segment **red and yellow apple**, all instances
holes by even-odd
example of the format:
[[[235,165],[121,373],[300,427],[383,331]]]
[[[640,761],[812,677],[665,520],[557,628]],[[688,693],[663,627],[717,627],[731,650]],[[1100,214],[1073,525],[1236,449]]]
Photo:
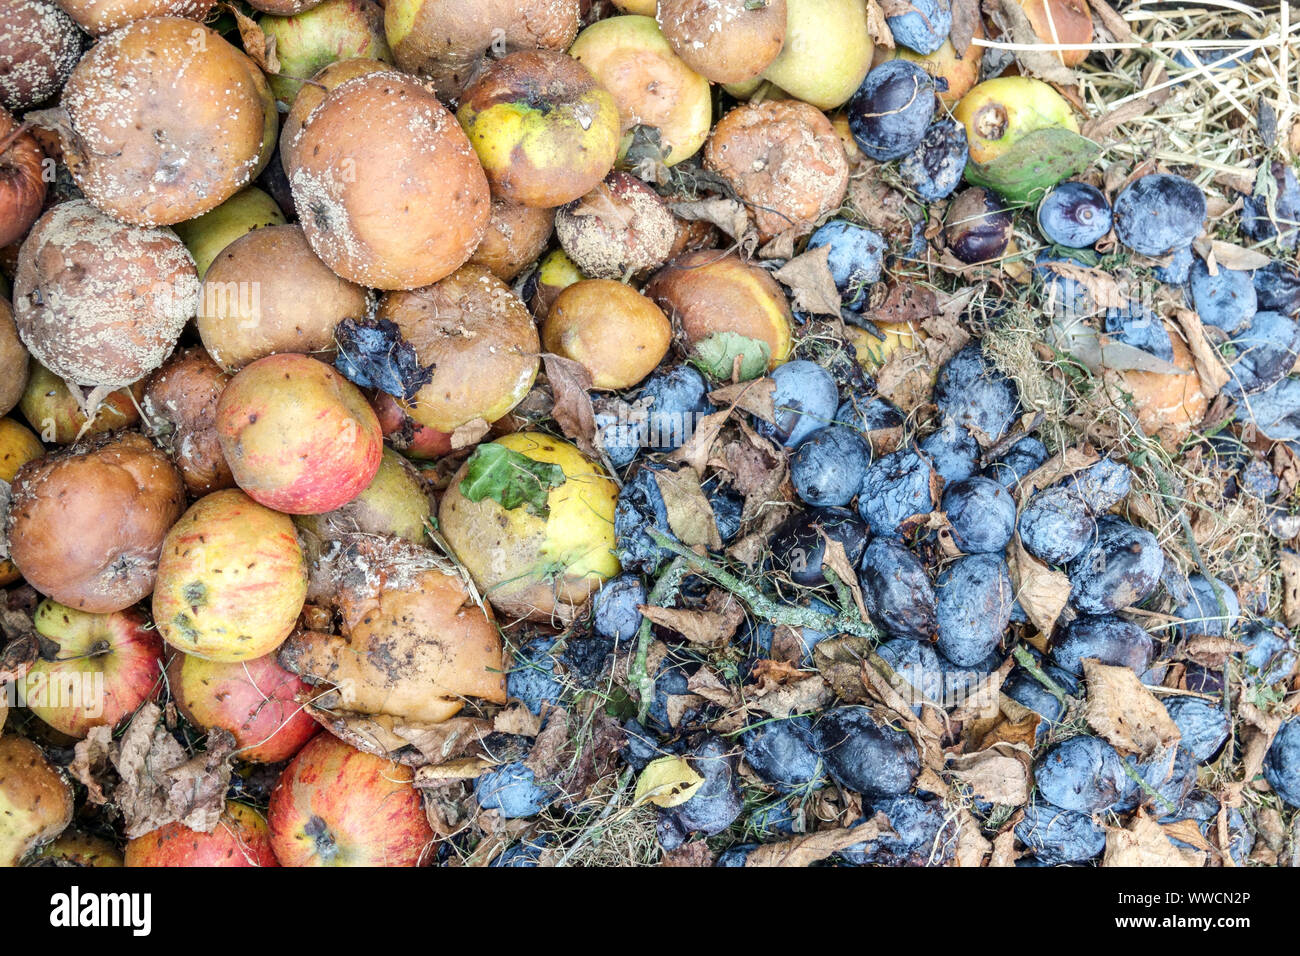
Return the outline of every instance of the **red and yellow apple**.
[[[193,830],[178,822],[170,823],[129,841],[125,850],[125,866],[131,868],[154,867],[233,867],[278,866],[272,847],[267,823],[257,811],[243,804],[227,801],[226,808],[214,830],[209,833]]]

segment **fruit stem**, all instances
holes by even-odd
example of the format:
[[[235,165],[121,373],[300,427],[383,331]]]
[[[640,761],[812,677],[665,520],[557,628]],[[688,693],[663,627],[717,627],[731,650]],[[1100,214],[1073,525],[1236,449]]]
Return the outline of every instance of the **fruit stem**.
[[[1144,793],[1158,801],[1162,805],[1167,814],[1176,813],[1178,808],[1167,798],[1156,790],[1151,784],[1141,777],[1125,759],[1121,763],[1126,774],[1142,789]]]
[[[1027,649],[1022,645],[1017,645],[1012,653],[1017,663],[1033,676],[1041,684],[1065,707],[1068,702],[1068,695],[1060,685],[1047,675]]]
[[[652,627],[650,619],[643,617],[638,632],[638,642],[636,654],[629,671],[629,679],[639,696],[638,721],[644,723],[653,702],[655,687],[655,676],[648,673],[648,652],[652,639]],[[675,594],[688,569],[687,561],[677,556],[659,577],[647,597],[647,604],[659,606],[670,600]]]

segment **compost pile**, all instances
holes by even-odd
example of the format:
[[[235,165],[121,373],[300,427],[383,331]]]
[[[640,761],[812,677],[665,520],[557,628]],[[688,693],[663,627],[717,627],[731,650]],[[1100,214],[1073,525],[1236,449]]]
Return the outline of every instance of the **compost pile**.
[[[1300,105],[1292,75],[1300,47],[1290,8],[1076,0],[331,0],[0,0],[0,487],[5,510],[0,556],[0,863],[7,865],[1293,866],[1300,858],[1300,557],[1300,266]]]

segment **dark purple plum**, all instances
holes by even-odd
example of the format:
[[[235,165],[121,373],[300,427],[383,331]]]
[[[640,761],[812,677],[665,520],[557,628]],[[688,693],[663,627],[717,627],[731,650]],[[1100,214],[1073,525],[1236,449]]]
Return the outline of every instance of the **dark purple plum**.
[[[858,512],[875,535],[896,536],[905,522],[914,517],[928,514],[934,510],[937,478],[928,459],[917,451],[909,449],[902,449],[874,460],[866,469],[858,495]]]
[[[690,438],[700,417],[716,410],[707,398],[708,386],[703,376],[689,365],[682,364],[665,371],[656,371],[646,379],[637,393],[638,399],[649,403],[645,426],[646,441],[651,450],[666,452],[676,449]]]
[[[1300,273],[1287,263],[1281,260],[1273,260],[1267,265],[1253,272],[1253,281],[1256,291],[1258,309],[1265,311],[1276,311],[1293,318],[1300,316]]]
[[[661,815],[671,820],[679,832],[712,835],[725,831],[739,816],[743,805],[737,781],[737,750],[720,737],[708,735],[684,754],[694,771],[704,779],[690,799],[677,806],[661,811]]]
[[[968,159],[968,141],[964,125],[946,116],[931,124],[927,129],[920,144],[899,162],[899,175],[903,182],[924,201],[933,202],[948,197],[961,182]]]
[[[1035,768],[1034,775],[1039,792],[1046,801],[1058,807],[1086,814],[1101,812],[1117,805],[1128,793],[1132,784],[1124,768],[1123,759],[1111,745],[1097,737],[1081,735],[1054,744],[1041,758]]]
[[[839,400],[835,382],[830,373],[820,366],[807,360],[795,360],[779,366],[770,375],[775,384],[773,399],[776,411],[774,423],[758,421],[755,428],[759,433],[783,444],[788,448],[794,448],[815,431],[833,423],[839,406]]]
[[[938,703],[943,700],[943,672],[939,656],[928,642],[905,637],[901,637],[886,641],[878,646],[877,653],[906,685],[897,689],[912,705],[913,712],[919,717],[922,712],[922,702],[927,700]]]
[[[618,642],[628,641],[637,634],[642,620],[638,607],[647,603],[647,591],[641,579],[634,574],[622,574],[604,584],[593,599],[593,622],[596,633]]]
[[[1278,312],[1257,311],[1251,320],[1247,328],[1233,336],[1229,343],[1237,355],[1228,367],[1233,377],[1228,384],[1230,392],[1236,394],[1253,394],[1275,384],[1288,374],[1300,358],[1300,323]]]
[[[1015,827],[1016,838],[1041,862],[1050,865],[1082,862],[1093,859],[1105,849],[1106,831],[1087,814],[1064,809],[1045,803],[1032,803],[1025,807],[1022,819]]]
[[[1071,248],[1083,248],[1091,246],[1110,231],[1112,220],[1111,207],[1104,194],[1094,186],[1079,181],[1067,181],[1057,186],[1040,203],[1037,214],[1039,229],[1049,242]]]
[[[908,792],[920,770],[919,755],[911,737],[904,731],[877,720],[869,708],[855,705],[838,707],[825,711],[813,726],[814,740],[832,778],[845,789],[856,792],[869,799],[888,798]]]
[[[1104,329],[1109,336],[1118,341],[1147,352],[1167,362],[1174,362],[1173,345],[1167,330],[1157,315],[1149,309],[1135,302],[1130,302],[1123,308],[1108,308],[1105,314]]]
[[[878,161],[896,160],[908,155],[921,143],[934,114],[935,102],[935,84],[929,74],[918,65],[902,59],[892,59],[884,62],[870,71],[847,105],[850,130],[858,146],[867,156]]]
[[[1098,519],[1098,534],[1093,543],[1071,562],[1068,573],[1072,588],[1071,601],[1079,611],[1089,614],[1105,614],[1140,603],[1153,594],[1159,585],[1164,564],[1164,556],[1154,535],[1119,518],[1108,515]]]
[[[984,661],[999,645],[1009,625],[1012,606],[1015,600],[1014,589],[1005,560],[1000,555],[976,554],[958,559],[943,570],[936,580],[936,611],[938,631],[937,650],[951,662],[963,667],[972,667]]]
[[[842,220],[834,220],[818,228],[809,239],[807,250],[813,250],[824,247],[828,249],[827,264],[845,307],[852,309],[859,309],[865,301],[870,286],[880,279],[886,245],[879,234],[867,228]]]
[[[1001,438],[1021,409],[1016,385],[985,359],[976,341],[966,345],[942,366],[936,379],[934,401],[940,410],[959,424],[982,432],[990,442]]]
[[[1110,458],[1103,458],[1095,463],[1069,476],[1059,483],[1079,498],[1091,514],[1098,515],[1107,511],[1126,498],[1131,490],[1132,474],[1127,465]]]
[[[1245,680],[1253,683],[1272,684],[1289,679],[1295,670],[1298,657],[1295,641],[1290,632],[1282,622],[1268,619],[1247,622],[1242,627],[1237,639],[1248,648],[1242,652],[1242,660],[1246,668]]]
[[[1113,210],[1114,227],[1118,238],[1126,246],[1143,255],[1157,257],[1188,246],[1201,232],[1206,216],[1207,208],[1204,194],[1196,184],[1180,176],[1170,174],[1156,173],[1144,176],[1129,184],[1116,199]]]
[[[560,797],[559,792],[553,787],[538,785],[533,771],[520,760],[490,769],[476,778],[473,785],[476,801],[483,810],[496,810],[501,817],[509,819],[535,816]]]
[[[1216,275],[1211,275],[1204,261],[1197,259],[1192,264],[1189,280],[1191,302],[1203,323],[1216,327],[1230,334],[1238,332],[1250,321],[1257,311],[1257,298],[1251,273],[1219,267]]]
[[[1187,749],[1198,762],[1207,762],[1217,754],[1228,738],[1230,731],[1230,722],[1220,707],[1203,699],[1190,696],[1177,696],[1164,699],[1166,710],[1181,732],[1181,746]]]
[[[557,639],[553,637],[541,637],[531,641],[516,653],[514,664],[507,677],[507,689],[510,697],[520,700],[534,714],[540,714],[543,704],[559,705],[565,687],[556,674],[557,661],[552,652]]]
[[[1079,496],[1062,486],[1047,488],[1031,497],[1021,512],[1018,525],[1022,544],[1030,554],[1052,565],[1065,565],[1076,557],[1095,540],[1097,531],[1096,523]]]
[[[948,0],[912,0],[905,12],[888,15],[886,20],[894,41],[904,47],[922,55],[934,53],[945,43],[952,27],[952,14]]]
[[[874,801],[869,809],[874,813],[884,813],[894,834],[883,835],[873,840],[848,847],[837,854],[842,861],[854,866],[943,866],[955,855],[959,827],[956,820],[949,814],[941,801],[933,799],[926,800],[913,794],[903,794],[893,798]]]
[[[767,783],[784,788],[799,788],[815,782],[824,776],[821,758],[816,751],[809,719],[803,715],[788,718],[770,720],[746,731],[742,737],[745,761],[758,777]]]
[[[970,477],[974,472],[981,453],[978,443],[970,431],[946,417],[940,428],[933,432],[920,442],[920,447],[930,458],[935,470],[946,484],[963,480]]]
[[[1182,622],[1178,625],[1180,636],[1204,635],[1215,637],[1225,637],[1235,626],[1240,614],[1240,605],[1235,592],[1226,584],[1218,579],[1208,578],[1198,573],[1188,576],[1190,591],[1189,598],[1174,609],[1173,615]]]
[[[816,430],[800,444],[790,461],[790,475],[797,494],[806,503],[815,507],[843,506],[850,503],[861,485],[864,471],[871,457],[871,450],[866,440],[856,429],[841,425],[834,425]]]
[[[1293,717],[1283,725],[1273,740],[1264,763],[1264,775],[1270,785],[1286,803],[1292,807],[1300,808],[1300,717]]]
[[[1153,270],[1155,277],[1161,282],[1169,285],[1180,286],[1186,283],[1189,277],[1191,268],[1195,258],[1190,246],[1184,246],[1171,251],[1167,263],[1156,266]]]
[[[869,537],[869,532],[865,524],[852,512],[846,509],[835,508],[800,511],[783,523],[774,535],[771,544],[768,568],[785,572],[796,584],[813,587],[828,583],[823,573],[826,543],[822,534],[841,543],[850,562],[856,565],[860,561]]]
[[[924,566],[914,554],[894,539],[882,537],[874,540],[864,552],[859,578],[865,603],[871,617],[892,636],[920,641],[930,640],[937,631],[936,596]]]
[[[1242,231],[1252,239],[1260,242],[1275,239],[1279,249],[1295,250],[1300,239],[1300,183],[1293,168],[1280,161],[1274,161],[1270,168],[1272,197],[1257,192],[1243,198],[1241,217]]]
[[[1141,676],[1149,669],[1155,656],[1155,646],[1150,634],[1133,622],[1113,615],[1083,615],[1072,620],[1058,634],[1052,643],[1051,656],[1060,668],[1077,676],[1084,675],[1083,660],[1091,658],[1110,666],[1126,666]]]
[[[1028,436],[1019,440],[999,458],[988,465],[984,472],[985,476],[997,481],[1010,491],[1014,491],[1025,477],[1045,463],[1049,457],[1046,448],[1039,439]]]
[[[946,489],[942,499],[942,507],[950,523],[954,543],[966,554],[1001,553],[1010,541],[1016,527],[1016,504],[1008,491],[999,484],[987,478],[974,477],[954,483]]]
[[[978,186],[968,188],[953,198],[944,216],[943,236],[948,250],[962,263],[975,264],[998,259],[1005,252],[1013,231],[1012,217],[1004,202],[991,191]]]
[[[1252,395],[1238,405],[1239,417],[1245,420],[1253,421],[1259,432],[1273,441],[1300,441],[1300,378],[1289,376]]]

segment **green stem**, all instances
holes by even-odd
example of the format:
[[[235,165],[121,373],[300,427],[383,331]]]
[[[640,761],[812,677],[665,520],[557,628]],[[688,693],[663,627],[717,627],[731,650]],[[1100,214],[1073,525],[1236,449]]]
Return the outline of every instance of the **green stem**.
[[[1157,791],[1154,787],[1141,777],[1128,761],[1121,758],[1121,763],[1126,774],[1150,797],[1162,804],[1166,813],[1171,814],[1176,812],[1177,808],[1172,802]]]
[[[1066,707],[1068,695],[1063,688],[1050,677],[1046,673],[1024,645],[1017,645],[1012,652],[1017,663],[1033,676],[1037,680],[1064,706]]]
[[[656,678],[648,672],[647,660],[649,647],[652,642],[652,625],[648,618],[643,617],[638,632],[636,654],[629,671],[629,682],[635,688],[639,698],[638,720],[643,723],[653,702]],[[648,605],[661,606],[673,597],[689,569],[687,564],[680,556],[672,562],[659,577],[647,598]]]

